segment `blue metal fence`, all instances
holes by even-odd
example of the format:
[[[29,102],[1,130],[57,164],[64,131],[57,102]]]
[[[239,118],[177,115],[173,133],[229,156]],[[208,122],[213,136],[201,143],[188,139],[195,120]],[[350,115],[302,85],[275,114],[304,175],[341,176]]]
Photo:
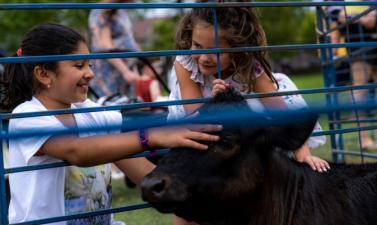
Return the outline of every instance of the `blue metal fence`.
[[[355,121],[343,120],[341,116],[341,111],[351,111],[356,109],[373,109],[377,108],[377,102],[372,100],[364,104],[357,104],[353,101],[349,104],[342,104],[339,99],[339,93],[346,92],[352,92],[353,90],[376,89],[377,84],[371,84],[359,86],[346,86],[338,87],[335,78],[336,73],[334,64],[340,59],[334,59],[332,51],[333,48],[372,47],[377,47],[377,42],[339,43],[335,44],[330,41],[329,34],[337,30],[329,25],[329,19],[323,10],[323,6],[366,6],[377,7],[377,2],[340,2],[261,2],[239,3],[178,3],[151,3],[147,4],[137,3],[116,3],[100,4],[84,3],[80,4],[68,3],[36,4],[0,4],[0,10],[32,10],[41,9],[45,10],[58,9],[71,9],[75,10],[101,8],[126,8],[130,9],[149,8],[190,8],[205,7],[209,8],[224,7],[277,7],[281,6],[292,7],[316,7],[317,23],[317,28],[320,44],[300,44],[265,46],[255,46],[227,49],[191,50],[175,50],[140,52],[94,53],[86,55],[25,56],[0,58],[0,63],[44,61],[55,61],[71,59],[98,59],[167,56],[199,54],[219,54],[225,52],[259,51],[264,50],[272,51],[283,50],[312,49],[319,49],[324,75],[324,88],[285,92],[261,94],[251,94],[245,97],[250,98],[260,98],[279,95],[310,94],[326,94],[326,104],[321,106],[313,107],[309,110],[319,113],[327,113],[329,120],[329,130],[312,134],[316,135],[329,135],[331,139],[331,145],[334,161],[343,161],[346,154],[366,157],[377,158],[376,154],[362,152],[361,147],[359,152],[344,149],[343,133],[358,132],[362,130],[376,130],[376,125],[364,127],[357,126],[344,128],[341,124],[355,122],[376,122],[375,118],[361,121],[357,117]],[[4,126],[5,121],[14,118],[21,118],[48,115],[55,115],[71,113],[82,113],[109,110],[124,110],[151,107],[156,107],[207,102],[208,98],[177,101],[171,101],[99,107],[83,109],[57,110],[45,112],[22,113],[18,114],[4,113],[0,114],[0,138],[2,142],[11,137]],[[1,216],[0,225],[8,225],[8,216],[5,175],[11,173],[15,173],[39,169],[45,169],[70,165],[65,162],[34,166],[4,169],[2,154],[0,154],[0,188],[1,200],[0,204]],[[140,209],[148,207],[148,204],[141,204],[91,212],[81,214],[29,221],[16,224],[41,224],[99,215]],[[136,129],[141,126],[149,127],[153,126],[166,125],[166,122],[145,119],[142,123],[129,121],[127,125],[128,130]],[[41,135],[43,132],[25,134],[18,134],[19,136],[30,135]],[[138,157],[147,155],[143,153],[131,157]],[[160,150],[158,154],[163,154],[168,150]],[[348,23],[354,22],[357,18],[352,18]],[[364,12],[359,17],[368,13]],[[5,150],[1,145],[1,151]],[[216,31],[217,35],[217,26],[215,26]],[[218,46],[218,40],[215,45]]]

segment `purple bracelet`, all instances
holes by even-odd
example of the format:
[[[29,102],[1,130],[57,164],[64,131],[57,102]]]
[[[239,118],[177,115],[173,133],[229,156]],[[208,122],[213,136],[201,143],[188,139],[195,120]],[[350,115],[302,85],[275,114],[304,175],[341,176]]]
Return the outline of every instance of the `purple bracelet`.
[[[143,149],[145,151],[149,150],[149,155],[151,156],[155,156],[156,154],[156,150],[151,149],[151,147],[149,145],[148,134],[147,129],[142,128],[140,129],[139,130],[139,142]]]

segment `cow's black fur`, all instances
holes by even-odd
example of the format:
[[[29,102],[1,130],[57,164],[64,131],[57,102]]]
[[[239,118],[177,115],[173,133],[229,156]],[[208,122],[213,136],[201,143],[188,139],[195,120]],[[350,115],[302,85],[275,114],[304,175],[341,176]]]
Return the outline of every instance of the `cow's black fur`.
[[[161,212],[168,213],[174,213],[188,220],[209,225],[377,225],[377,164],[355,165],[347,165],[331,164],[332,169],[326,173],[313,172],[307,165],[299,163],[288,157],[287,153],[300,147],[310,135],[316,120],[314,117],[311,121],[299,122],[293,125],[283,125],[279,127],[253,127],[252,123],[247,123],[242,127],[223,131],[221,141],[210,145],[209,151],[201,151],[189,149],[181,149],[173,150],[167,154],[154,171],[145,178],[142,184],[142,194],[144,199]],[[239,108],[247,108],[245,101],[238,95],[232,92],[228,92],[218,95],[203,111],[211,111],[225,102],[236,101]]]

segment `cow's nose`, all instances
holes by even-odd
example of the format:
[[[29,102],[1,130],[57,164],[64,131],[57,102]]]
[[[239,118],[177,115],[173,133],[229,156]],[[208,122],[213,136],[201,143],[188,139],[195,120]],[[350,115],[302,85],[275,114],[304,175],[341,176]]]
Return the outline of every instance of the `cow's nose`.
[[[143,200],[147,201],[156,202],[162,201],[167,197],[166,194],[166,189],[169,185],[170,187],[171,180],[169,177],[165,176],[162,176],[158,177],[145,177],[141,185],[142,192],[142,196]]]

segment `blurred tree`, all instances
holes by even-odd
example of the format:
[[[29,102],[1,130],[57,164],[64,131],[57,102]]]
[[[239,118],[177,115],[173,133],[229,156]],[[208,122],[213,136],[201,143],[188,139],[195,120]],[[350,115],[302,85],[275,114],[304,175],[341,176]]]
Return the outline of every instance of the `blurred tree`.
[[[315,13],[308,8],[302,7],[270,7],[266,8],[262,8],[258,9],[258,14],[265,31],[267,39],[269,45],[299,44],[312,43],[316,43],[315,24]],[[292,56],[297,54],[297,51],[285,51],[283,52],[279,51],[278,54],[274,53],[270,54],[272,58],[276,59],[288,56]]]
[[[87,25],[88,10],[0,10],[0,29],[2,33],[0,36],[0,48],[5,50],[10,55],[15,53],[20,44],[21,40],[26,32],[36,25],[48,22],[54,22],[70,26],[78,30],[83,34],[86,35]],[[31,3],[27,0],[0,0],[0,3]],[[64,1],[52,0],[36,0],[32,3],[53,3],[62,2]],[[72,0],[71,2],[83,3],[94,2],[99,2],[96,0]]]

